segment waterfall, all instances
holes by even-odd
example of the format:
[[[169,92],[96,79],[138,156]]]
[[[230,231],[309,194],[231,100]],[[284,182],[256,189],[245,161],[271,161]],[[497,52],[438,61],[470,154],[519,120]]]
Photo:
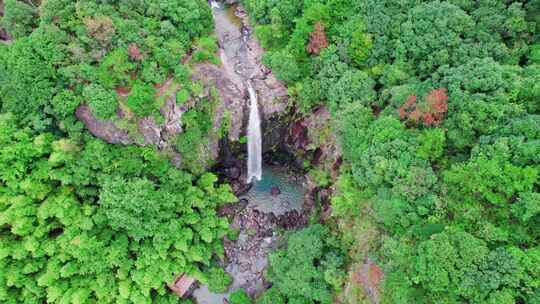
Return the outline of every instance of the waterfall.
[[[211,0],[210,3],[212,9],[220,9],[220,6],[218,2],[214,0]]]
[[[257,102],[257,95],[252,85],[251,81],[248,80],[247,84],[250,101],[250,110],[247,136],[248,154],[248,166],[247,183],[251,182],[254,177],[257,180],[261,180],[262,170],[262,144],[260,120]]]

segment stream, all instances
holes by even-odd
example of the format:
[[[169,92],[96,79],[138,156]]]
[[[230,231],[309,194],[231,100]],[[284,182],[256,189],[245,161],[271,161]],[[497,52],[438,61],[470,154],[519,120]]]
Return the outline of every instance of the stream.
[[[276,232],[277,228],[288,228],[295,227],[301,220],[302,205],[305,195],[305,191],[302,185],[303,178],[288,171],[282,167],[264,165],[261,180],[254,183],[248,192],[240,197],[240,203],[233,206],[225,213],[232,218],[232,228],[240,231],[236,241],[224,240],[226,258],[225,269],[233,278],[233,282],[227,293],[219,294],[212,293],[204,285],[194,291],[193,296],[198,304],[222,304],[231,292],[241,287],[251,296],[258,296],[268,287],[263,276],[268,263],[268,253],[277,247],[280,239]]]
[[[306,195],[303,177],[292,172],[285,166],[269,165],[262,164],[261,150],[260,125],[257,100],[262,108],[269,105],[273,102],[268,94],[259,94],[262,86],[270,74],[254,57],[250,51],[257,47],[260,48],[251,36],[251,31],[246,23],[245,14],[239,5],[226,5],[213,1],[210,4],[212,8],[216,31],[220,47],[220,56],[223,67],[229,79],[246,93],[246,106],[250,103],[250,112],[248,136],[255,136],[248,140],[249,159],[247,180],[252,182],[251,188],[239,197],[240,203],[227,206],[219,212],[230,219],[231,227],[240,231],[236,240],[224,239],[225,257],[221,264],[233,278],[233,282],[228,291],[221,294],[211,293],[204,284],[193,292],[193,297],[198,304],[219,304],[228,303],[226,299],[230,293],[242,287],[251,297],[256,297],[269,287],[264,278],[264,272],[268,264],[268,253],[279,245],[280,238],[276,230],[291,229],[301,226],[306,219],[303,207]],[[255,86],[250,85],[255,80]]]

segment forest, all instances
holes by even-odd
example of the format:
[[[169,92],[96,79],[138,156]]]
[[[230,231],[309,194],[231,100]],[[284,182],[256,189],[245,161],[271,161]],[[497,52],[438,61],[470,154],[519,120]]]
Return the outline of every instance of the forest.
[[[382,303],[540,303],[540,249],[539,245],[540,203],[540,120],[539,87],[540,47],[538,36],[540,1],[461,0],[451,1],[370,1],[272,1],[244,0],[244,5],[257,25],[256,34],[266,50],[265,63],[287,84],[299,110],[307,116],[317,107],[328,107],[335,119],[333,129],[339,136],[345,162],[332,202],[334,222],[351,260],[373,257],[383,268],[385,274]]]
[[[305,227],[282,233],[284,244],[270,253],[265,276],[270,288],[253,299],[240,289],[229,297],[230,304],[426,303],[511,304],[540,304],[540,0],[240,0],[264,53],[262,61],[288,88],[288,115],[297,120],[313,117],[321,108],[330,112],[329,133],[337,138],[341,162],[336,177],[310,158],[305,168],[321,188],[331,192],[327,205],[319,199]],[[192,76],[197,63],[220,65],[211,5],[203,0],[0,0],[0,303],[193,303],[172,293],[166,285],[185,272],[217,292],[225,291],[232,282],[218,261],[225,255],[223,239],[235,239],[229,220],[219,214],[220,208],[239,201],[232,187],[217,171],[209,142],[225,140],[229,121],[216,128],[214,117],[222,101],[218,93]],[[150,121],[168,132],[169,120],[163,111],[172,99],[172,108],[185,109],[180,126],[151,145],[139,122]],[[109,141],[97,138],[84,117],[123,130],[121,138],[109,131]],[[362,265],[371,265],[373,279],[367,285],[359,275]],[[175,163],[175,154],[182,156],[182,164]],[[234,145],[245,145],[243,138]]]

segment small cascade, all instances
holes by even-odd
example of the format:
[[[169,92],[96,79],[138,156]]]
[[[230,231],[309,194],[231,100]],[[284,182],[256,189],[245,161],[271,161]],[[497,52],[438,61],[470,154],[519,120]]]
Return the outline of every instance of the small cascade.
[[[250,101],[250,111],[247,135],[248,157],[248,166],[247,183],[251,182],[254,177],[257,180],[261,180],[262,172],[262,149],[261,126],[257,101],[257,94],[250,81],[248,79],[247,84]]]
[[[219,9],[221,8],[220,4],[216,1],[215,0],[211,0],[210,3],[212,9]]]

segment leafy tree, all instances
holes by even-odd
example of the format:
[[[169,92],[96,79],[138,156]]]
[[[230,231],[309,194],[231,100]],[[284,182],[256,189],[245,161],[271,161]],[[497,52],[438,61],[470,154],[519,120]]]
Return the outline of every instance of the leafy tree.
[[[322,225],[314,225],[297,232],[291,233],[288,237],[288,244],[286,248],[275,251],[270,256],[270,269],[268,273],[268,278],[273,284],[272,290],[277,290],[267,295],[263,296],[257,303],[264,303],[269,300],[278,301],[281,295],[290,301],[300,301],[307,302],[316,301],[320,303],[332,303],[331,285],[326,279],[331,277],[326,274],[341,275],[337,270],[341,267],[343,260],[336,248],[332,246],[328,239],[328,232]]]
[[[116,94],[106,89],[99,85],[93,84],[86,86],[83,90],[83,98],[88,104],[93,114],[100,119],[107,119],[114,115],[118,106],[118,103],[116,98]]]
[[[153,113],[156,108],[155,95],[155,90],[151,84],[147,84],[140,81],[136,81],[131,90],[130,94],[127,99],[127,104],[132,111],[139,117],[144,117],[149,115]]]
[[[223,251],[219,239],[227,233],[228,222],[216,216],[215,208],[221,204],[235,200],[229,187],[215,187],[217,178],[210,174],[202,176],[194,183],[191,175],[177,170],[151,150],[134,147],[120,147],[107,145],[97,139],[82,146],[47,133],[35,135],[27,128],[18,128],[15,116],[3,114],[0,118],[0,135],[1,149],[0,184],[3,194],[0,200],[0,220],[2,241],[0,263],[6,271],[0,278],[0,301],[13,304],[19,301],[59,303],[70,302],[88,303],[98,301],[104,303],[130,302],[137,303],[174,303],[178,298],[164,289],[165,283],[170,282],[175,273],[200,273],[199,267],[209,265],[212,254]],[[155,205],[141,199],[154,200]]]
[[[222,293],[227,291],[232,282],[232,276],[226,272],[221,268],[212,268],[207,272],[208,280],[208,287],[211,292],[218,293]]]
[[[2,19],[1,18],[0,23],[14,39],[20,38],[26,36],[32,32],[32,29],[35,24],[36,10],[35,4],[30,1],[6,0],[4,3],[4,11]]]
[[[229,297],[229,302],[230,300],[231,304],[248,304],[252,303],[252,301],[244,289],[237,289],[231,293]]]
[[[350,70],[345,72],[335,84],[331,86],[330,90],[328,92],[329,103],[331,108],[336,108],[345,103],[357,102],[369,107],[376,99],[375,91],[373,90],[375,83],[366,73],[358,70]]]
[[[302,75],[302,71],[298,64],[295,60],[293,56],[288,51],[284,50],[277,52],[270,52],[266,54],[263,58],[263,62],[268,65],[272,67],[278,78],[283,81],[289,83],[299,80]]]

